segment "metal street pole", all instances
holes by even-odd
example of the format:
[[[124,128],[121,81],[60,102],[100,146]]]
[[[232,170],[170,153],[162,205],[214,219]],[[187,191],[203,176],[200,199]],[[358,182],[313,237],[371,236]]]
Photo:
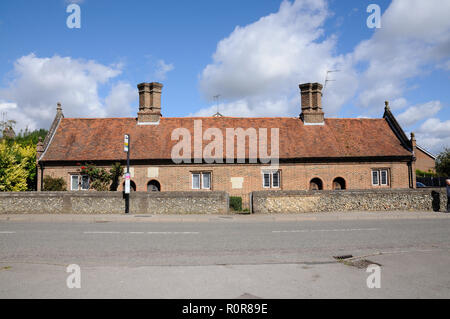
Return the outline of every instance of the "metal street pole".
[[[129,214],[129,205],[130,185],[130,172],[129,168],[130,164],[130,137],[127,133],[124,136],[124,150],[127,154],[127,167],[125,177],[125,186],[124,190],[125,196],[125,214]]]

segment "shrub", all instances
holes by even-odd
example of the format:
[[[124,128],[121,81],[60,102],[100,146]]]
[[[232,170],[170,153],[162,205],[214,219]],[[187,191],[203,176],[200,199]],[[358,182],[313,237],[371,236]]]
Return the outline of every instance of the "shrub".
[[[423,171],[419,169],[416,169],[416,176],[419,177],[435,177],[438,175],[433,172],[429,172]]]
[[[242,211],[242,198],[240,197],[235,196],[231,196],[230,199],[229,204],[230,208],[231,208],[236,211]]]
[[[22,146],[12,141],[6,141],[4,138],[0,143],[0,191],[24,191],[33,189],[36,172],[36,149],[30,146]]]
[[[43,184],[44,182],[43,189],[45,191],[66,191],[66,183],[64,179],[62,177],[58,178],[54,178],[48,175],[44,177]]]
[[[81,166],[80,172],[89,176],[90,184],[90,189],[93,189],[97,191],[106,191],[110,190],[113,191],[117,191],[118,186],[120,177],[123,175],[123,168],[119,162],[115,162],[112,166],[108,173],[107,169],[97,167],[93,164],[86,164],[85,166]]]
[[[124,169],[120,163],[119,162],[115,162],[117,163],[114,163],[109,171],[111,175],[111,178],[112,182],[110,186],[110,190],[113,191],[117,191],[119,185],[119,181],[122,176],[124,173]]]
[[[87,166],[82,166],[81,169],[81,173],[89,176],[90,184],[90,189],[93,189],[97,191],[107,191],[109,190],[109,186],[111,182],[111,177],[109,173],[103,168],[99,168],[92,164],[87,164]]]

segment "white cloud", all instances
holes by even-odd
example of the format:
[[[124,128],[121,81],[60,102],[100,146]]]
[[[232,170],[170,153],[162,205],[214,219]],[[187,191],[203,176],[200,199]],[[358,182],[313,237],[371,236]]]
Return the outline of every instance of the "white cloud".
[[[113,115],[127,115],[130,103],[137,98],[137,93],[132,97],[130,86],[120,83],[113,86],[104,103],[99,94],[99,87],[110,85],[109,82],[121,73],[120,65],[108,66],[96,62],[57,56],[41,58],[32,54],[20,58],[15,61],[11,80],[8,87],[0,89],[0,100],[6,101],[11,104],[7,107],[2,104],[8,114],[8,118],[17,120],[17,130],[27,126],[31,129],[48,128],[55,115],[56,103],[61,102],[63,107],[63,111],[66,117],[103,117]]]
[[[450,137],[450,120],[449,120],[442,122],[439,119],[435,118],[430,118],[420,126],[419,132],[423,132],[421,133],[427,132],[427,133],[435,135],[437,137]]]
[[[335,115],[343,105],[353,100],[364,116],[378,117],[383,113],[384,101],[389,100],[393,111],[403,110],[409,104],[404,95],[407,91],[417,89],[416,79],[437,69],[449,70],[450,36],[449,1],[393,0],[382,16],[381,29],[377,29],[369,39],[360,42],[353,51],[345,55],[336,55],[337,36],[324,34],[323,24],[331,14],[325,1],[297,0],[293,2],[283,1],[278,12],[268,15],[249,25],[236,27],[232,33],[218,43],[212,62],[204,68],[200,76],[200,91],[209,100],[218,93],[227,102],[221,104],[221,113],[225,115],[248,116],[274,115],[281,116],[291,115],[297,116],[300,111],[300,100],[297,84],[307,82],[324,82],[326,71],[337,69],[341,71],[330,75],[334,82],[329,82],[324,92],[323,103],[326,116]],[[440,104],[416,105],[400,114],[400,121],[407,126],[436,115],[442,108]],[[216,107],[211,106],[195,113],[201,115],[213,115]],[[366,28],[365,21],[361,21],[361,27]],[[440,141],[445,142],[443,136]]]
[[[450,1],[432,0],[428,1],[414,0],[407,1],[393,0],[382,17],[382,25],[369,40],[363,41],[356,47],[353,54],[354,64],[361,63],[367,65],[359,75],[360,88],[357,98],[357,104],[371,112],[381,110],[384,100],[394,100],[391,104],[393,109],[400,109],[408,104],[403,96],[406,91],[419,89],[414,81],[418,77],[430,74],[436,69],[450,70],[447,66],[450,53],[450,21],[447,16],[450,11]],[[448,130],[449,122],[441,122],[434,117],[443,107],[439,101],[433,101],[420,105],[410,107],[398,116],[398,120],[406,128],[421,121],[425,121],[417,131],[417,143],[424,146],[435,152],[439,152],[444,145],[448,146],[450,141]]]
[[[406,99],[402,97],[400,98],[399,98],[389,101],[389,105],[391,109],[396,110],[401,109],[407,106],[408,103]]]
[[[437,154],[441,151],[446,147],[450,147],[450,120],[442,121],[437,118],[430,118],[423,123],[418,129],[416,134],[419,145],[422,145],[428,149],[432,152]]]
[[[200,88],[205,98],[210,99],[218,93],[233,106],[238,101],[246,100],[247,108],[255,114],[260,114],[260,104],[268,100],[276,100],[286,96],[290,98],[298,94],[297,84],[307,82],[323,82],[327,70],[339,69],[340,71],[331,75],[335,82],[329,82],[323,98],[323,104],[327,115],[335,115],[341,107],[356,95],[357,106],[363,107],[370,115],[382,113],[385,100],[390,100],[391,107],[398,110],[407,106],[407,102],[403,95],[406,90],[411,89],[407,81],[432,70],[434,66],[446,69],[449,52],[448,44],[450,40],[450,23],[446,15],[450,8],[450,2],[444,4],[437,0],[424,2],[419,0],[405,1],[393,0],[382,18],[382,28],[377,30],[371,38],[362,42],[355,47],[354,51],[346,55],[335,55],[337,38],[333,35],[324,35],[323,24],[330,15],[326,1],[297,0],[293,2],[283,1],[278,12],[266,16],[253,23],[243,27],[238,26],[229,36],[219,42],[213,57],[213,62],[205,67],[200,76]],[[293,108],[285,107],[289,115],[293,115]],[[274,103],[273,108],[280,104]]]
[[[329,13],[325,1],[298,0],[294,2],[283,1],[278,12],[266,16],[253,23],[243,27],[238,27],[226,38],[220,41],[213,56],[213,62],[205,67],[201,74],[200,87],[204,96],[209,99],[217,94],[230,101],[228,106],[224,106],[224,115],[229,115],[226,111],[240,110],[235,105],[245,105],[245,115],[298,115],[300,108],[298,84],[308,82],[323,82],[327,70],[340,69],[345,71],[336,75],[340,81],[331,83],[324,97],[328,113],[335,114],[343,102],[353,95],[357,85],[351,66],[351,61],[343,56],[334,56],[336,37],[324,37],[322,26]],[[291,100],[294,96],[296,100],[296,105],[282,104],[287,99]]]
[[[0,111],[5,111],[12,110],[17,108],[17,104],[15,103],[10,103],[5,101],[1,101],[0,99]]]
[[[105,99],[105,110],[108,116],[115,117],[125,117],[129,116],[133,114],[133,112],[137,112],[137,108],[133,110],[130,103],[137,99],[138,95],[136,89],[132,87],[129,83],[120,82],[114,85],[113,85],[109,94]]]
[[[410,107],[396,117],[403,127],[408,127],[415,124],[420,121],[426,118],[433,116],[437,113],[442,109],[442,105],[440,101],[431,101],[426,103]]]
[[[156,70],[154,75],[156,79],[156,80],[161,81],[166,79],[167,77],[167,73],[175,69],[173,64],[168,64],[163,60],[158,60]]]
[[[361,91],[358,95],[359,105],[366,108],[382,107],[384,100],[401,98],[404,92],[408,87],[408,80],[431,71],[450,55],[450,21],[447,16],[450,9],[450,2],[446,1],[432,0],[428,1],[414,0],[409,1],[393,0],[383,15],[381,21],[382,25],[369,40],[362,41],[355,49],[353,56],[355,65],[359,63],[367,63],[367,66],[360,75]]]
[[[194,114],[196,116],[211,116],[218,111],[223,115],[227,116],[244,117],[260,117],[271,116],[276,117],[291,113],[297,106],[297,101],[289,100],[286,98],[281,98],[279,99],[262,101],[256,98],[256,101],[250,98],[251,99],[241,99],[227,103],[221,103],[202,109]],[[253,107],[258,104],[258,109]]]

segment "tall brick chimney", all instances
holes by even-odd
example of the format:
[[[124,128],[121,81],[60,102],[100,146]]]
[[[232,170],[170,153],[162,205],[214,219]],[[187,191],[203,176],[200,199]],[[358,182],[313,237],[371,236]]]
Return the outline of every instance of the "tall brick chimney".
[[[150,83],[141,83],[137,85],[139,92],[139,105],[138,120],[138,124],[157,124],[161,116],[161,95],[163,84],[156,82]]]
[[[37,163],[44,152],[44,145],[42,139],[42,137],[40,137],[39,136],[38,141],[36,148],[36,161]]]
[[[304,84],[300,84],[299,86],[301,93],[301,111],[300,117],[305,124],[324,124],[324,113],[322,109],[322,100],[321,102],[322,95],[322,91],[323,86],[318,83],[306,83]]]

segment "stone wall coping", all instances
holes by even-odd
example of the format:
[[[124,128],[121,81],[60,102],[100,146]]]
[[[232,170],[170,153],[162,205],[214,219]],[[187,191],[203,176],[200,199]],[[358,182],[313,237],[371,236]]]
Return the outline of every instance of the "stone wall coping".
[[[351,194],[389,194],[412,193],[429,193],[433,191],[438,192],[445,192],[447,188],[425,188],[411,189],[407,188],[403,189],[371,189],[349,190],[284,190],[262,191],[256,191],[252,192],[252,197],[274,197],[297,196],[308,196],[315,195],[319,196],[325,194],[340,194],[344,195]]]
[[[33,191],[35,192],[0,192],[0,198],[5,197],[18,197],[31,198],[35,197],[39,198],[44,197],[94,197],[123,198],[123,192],[115,192],[111,191],[107,192],[89,191],[78,191],[74,192],[66,191],[59,191],[49,192],[43,191],[39,192]],[[210,198],[225,197],[229,195],[224,191],[175,191],[171,192],[132,192],[130,195],[130,199],[135,198],[180,198],[184,197],[191,198]]]

